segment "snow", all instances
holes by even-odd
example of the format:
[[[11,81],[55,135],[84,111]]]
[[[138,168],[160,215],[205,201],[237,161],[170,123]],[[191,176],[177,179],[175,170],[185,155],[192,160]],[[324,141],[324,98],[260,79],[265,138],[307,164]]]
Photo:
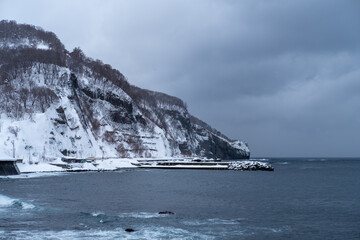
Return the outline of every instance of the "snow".
[[[53,124],[51,120],[58,117],[54,108],[50,108],[44,113],[38,113],[34,114],[33,119],[27,119],[15,121],[4,116],[1,117],[0,122],[1,125],[0,140],[4,147],[0,148],[0,157],[6,158],[12,156],[12,141],[14,141],[15,149],[15,157],[18,158],[24,159],[25,162],[39,162],[48,159],[62,156],[58,149],[72,149],[73,147],[70,137],[75,137],[76,134],[87,136],[84,132],[80,130],[75,132],[68,133],[68,135],[65,135],[66,129],[59,128],[57,129]],[[91,150],[87,139],[85,137],[79,140],[79,145],[82,145],[91,155]],[[52,135],[58,142],[52,143],[49,139]],[[15,130],[17,133],[13,134]]]
[[[110,158],[108,159],[98,160],[94,160],[94,163],[89,162],[81,163],[69,163],[64,162],[59,159],[57,159],[51,162],[44,163],[44,162],[36,164],[30,164],[26,162],[22,163],[16,163],[21,173],[48,172],[54,172],[77,171],[109,171],[116,170],[124,168],[132,168],[137,167],[131,163],[138,163],[136,159],[124,158]],[[55,165],[55,164],[59,165],[63,165],[68,168],[63,168]]]
[[[123,158],[124,159],[118,158],[111,158],[113,159],[99,160],[96,161],[97,167],[97,169],[104,170],[113,170],[121,168],[132,168],[137,167],[132,164],[133,163],[137,163],[137,160],[135,159]]]
[[[209,161],[203,160],[200,162],[195,162],[192,160],[179,160],[173,159],[175,160],[161,161],[142,161],[139,163],[139,167],[142,168],[168,169],[206,169],[211,170],[209,169],[216,170],[243,170],[241,171],[247,170],[253,171],[257,170],[268,171],[272,171],[275,169],[268,163],[261,162],[255,161],[241,161],[219,162]]]
[[[23,48],[27,47],[28,48],[34,48],[44,50],[49,50],[50,48],[50,46],[46,43],[44,41],[38,40],[34,40],[30,41],[28,38],[24,38],[22,39],[18,39],[10,41],[1,41],[0,44],[0,48],[8,48],[13,49],[21,47]]]
[[[29,164],[27,163],[17,163],[17,165],[21,173],[40,172],[58,172],[65,171],[63,168],[52,165],[48,163]]]
[[[48,45],[43,42],[41,42],[37,44],[36,48],[38,49],[45,50],[49,50],[50,49],[49,45]]]

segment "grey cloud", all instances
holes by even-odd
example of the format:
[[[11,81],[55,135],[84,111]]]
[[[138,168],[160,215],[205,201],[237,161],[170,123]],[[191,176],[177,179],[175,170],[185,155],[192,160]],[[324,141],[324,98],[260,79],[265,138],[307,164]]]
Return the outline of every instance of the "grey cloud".
[[[313,0],[293,1],[281,0],[215,1],[211,0],[193,1],[140,1],[51,1],[14,1],[2,0],[0,4],[0,17],[41,26],[45,29],[56,33],[68,49],[80,46],[88,56],[100,59],[123,72],[132,84],[181,97],[187,102],[191,112],[229,136],[248,141],[254,156],[358,156],[360,151],[354,142],[359,142],[360,130],[359,120],[360,60],[360,34],[358,30],[360,2],[356,0]]]

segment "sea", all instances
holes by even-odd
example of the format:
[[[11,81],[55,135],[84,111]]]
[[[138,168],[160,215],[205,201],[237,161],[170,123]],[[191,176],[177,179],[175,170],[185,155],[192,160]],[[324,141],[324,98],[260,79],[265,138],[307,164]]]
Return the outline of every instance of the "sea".
[[[70,173],[40,173],[0,178],[0,239],[162,239],[347,239],[360,239],[360,159],[340,158],[267,158],[254,160],[269,162],[276,170],[272,172],[254,171],[197,170],[127,169],[118,171]],[[158,213],[167,211],[167,215]]]

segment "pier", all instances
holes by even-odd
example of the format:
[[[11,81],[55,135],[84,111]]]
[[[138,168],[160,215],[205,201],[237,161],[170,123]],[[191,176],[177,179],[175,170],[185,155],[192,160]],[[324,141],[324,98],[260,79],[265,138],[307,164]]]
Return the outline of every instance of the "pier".
[[[275,169],[268,163],[256,161],[228,161],[222,162],[224,161],[204,160],[190,160],[186,159],[184,160],[138,160],[139,163],[134,165],[140,168],[144,168],[167,169],[193,169],[216,170],[240,170],[245,171],[243,170],[253,171],[257,170],[268,171],[272,171]]]

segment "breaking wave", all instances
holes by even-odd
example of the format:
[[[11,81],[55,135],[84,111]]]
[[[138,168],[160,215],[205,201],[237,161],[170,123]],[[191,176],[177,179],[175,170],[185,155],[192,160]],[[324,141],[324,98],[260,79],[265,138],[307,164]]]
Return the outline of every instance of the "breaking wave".
[[[148,213],[150,212],[132,212],[130,213],[123,213],[119,215],[119,217],[123,217],[138,218],[148,219],[149,218],[156,218],[169,216],[168,214]]]
[[[91,214],[93,217],[97,217],[103,215],[105,215],[104,212],[98,211],[94,212],[91,213]]]
[[[10,235],[8,236],[16,236],[16,239],[30,240],[35,239],[61,239],[65,240],[80,239],[101,239],[105,240],[116,239],[186,239],[214,239],[214,237],[199,233],[195,232],[191,232],[180,228],[170,227],[163,227],[153,228],[152,226],[129,233],[122,228],[117,228],[110,230],[102,230],[98,229],[86,230],[78,231],[80,230],[70,231],[72,230],[58,231],[22,231],[4,232],[2,236]]]
[[[25,202],[18,199],[11,198],[0,194],[0,210],[1,208],[14,207],[18,207],[22,209],[32,209],[36,206],[30,203]]]

